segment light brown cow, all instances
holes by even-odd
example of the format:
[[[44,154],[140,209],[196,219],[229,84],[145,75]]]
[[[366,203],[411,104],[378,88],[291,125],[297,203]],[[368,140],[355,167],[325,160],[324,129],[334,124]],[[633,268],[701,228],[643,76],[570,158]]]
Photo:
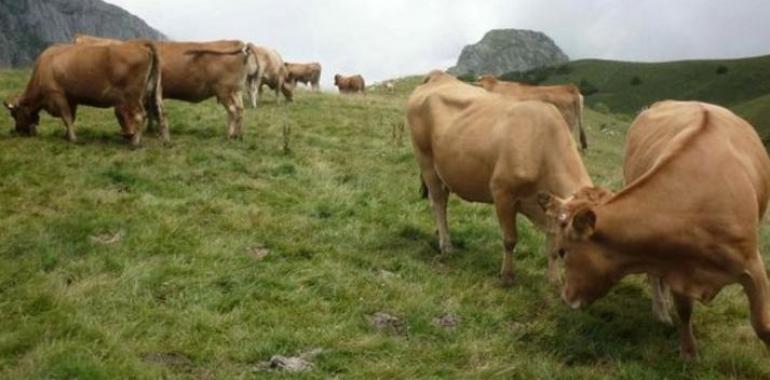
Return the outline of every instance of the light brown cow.
[[[657,103],[637,117],[627,136],[624,172],[629,184],[617,194],[596,201],[574,200],[566,202],[545,195],[543,204],[561,220],[558,246],[565,254],[565,283],[561,297],[573,308],[584,306],[605,295],[613,285],[628,274],[645,273],[659,278],[671,289],[680,319],[681,351],[685,358],[696,357],[696,346],[692,330],[693,301],[710,302],[725,285],[740,283],[748,297],[752,324],[757,335],[770,346],[770,311],[767,275],[758,248],[758,226],[766,210],[770,188],[770,160],[756,132],[749,124],[726,109],[705,103],[667,101]]]
[[[567,123],[572,129],[576,139],[580,139],[581,149],[587,149],[588,145],[582,122],[583,110],[583,98],[578,88],[571,84],[566,85],[536,86],[516,82],[498,81],[493,75],[484,75],[479,78],[479,85],[485,89],[492,92],[508,95],[514,97],[519,100],[538,100],[552,104],[558,108]]]
[[[288,71],[288,80],[294,87],[298,81],[306,85],[310,84],[313,90],[317,91],[321,90],[319,86],[322,68],[319,63],[314,62],[312,63],[285,63]]]
[[[347,76],[343,76],[337,73],[334,77],[334,83],[338,88],[340,92],[344,94],[351,93],[365,93],[365,83],[364,78],[360,75]]]
[[[248,49],[255,55],[257,62],[257,69],[248,75],[249,93],[250,98],[253,108],[256,108],[259,97],[262,93],[262,85],[265,84],[275,91],[276,100],[281,92],[287,101],[292,101],[293,93],[293,88],[289,84],[287,80],[288,76],[288,70],[283,60],[278,52],[272,49],[248,43]]]
[[[154,113],[162,115],[161,74],[159,55],[154,44],[149,41],[136,40],[116,45],[57,45],[47,48],[36,60],[32,75],[23,94],[3,103],[15,120],[15,129],[22,134],[35,134],[40,111],[44,110],[53,116],[61,118],[64,122],[69,140],[75,143],[76,137],[74,124],[78,105],[85,105],[103,108],[113,107],[124,136],[130,139],[133,146],[139,145],[146,113],[145,105],[152,107]],[[165,121],[162,116],[159,120],[164,139],[169,139]]]
[[[537,202],[538,191],[548,191],[567,197],[580,188],[592,183],[563,119],[553,105],[535,101],[510,102],[508,98],[464,83],[450,75],[434,70],[424,82],[414,90],[407,103],[407,121],[411,132],[414,149],[421,175],[429,194],[438,228],[441,252],[452,251],[446,216],[447,201],[450,191],[469,202],[494,203],[502,233],[504,249],[501,278],[505,284],[511,284],[513,277],[512,253],[517,242],[516,217],[520,212],[546,233],[547,241],[551,241],[552,225]],[[549,281],[555,283],[559,281],[556,263],[556,251],[547,243]]]
[[[216,41],[212,42],[156,42],[160,54],[163,80],[163,98],[173,99],[196,103],[215,97],[228,113],[228,138],[242,137],[243,102],[241,93],[248,73],[256,71],[257,64],[255,55],[250,52],[242,41]],[[78,34],[75,43],[86,44],[116,44],[122,41]],[[158,118],[152,114],[151,118]]]

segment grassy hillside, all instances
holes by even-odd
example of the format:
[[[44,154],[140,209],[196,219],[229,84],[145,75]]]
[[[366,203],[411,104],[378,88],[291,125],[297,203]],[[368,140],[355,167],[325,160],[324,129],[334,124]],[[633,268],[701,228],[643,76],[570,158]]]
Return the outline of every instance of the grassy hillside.
[[[597,88],[598,92],[585,98],[589,105],[603,103],[614,112],[635,113],[642,107],[661,99],[701,100],[728,106],[736,105],[770,93],[770,55],[754,58],[727,60],[684,61],[661,63],[639,63],[597,60],[580,60],[569,63],[567,73],[555,73],[549,76],[545,83],[579,82],[585,79]],[[727,71],[721,74],[717,74],[719,67],[724,67]],[[639,79],[638,84],[632,84],[634,77]]]
[[[225,112],[212,101],[196,105],[167,102],[174,146],[164,147],[150,135],[139,150],[130,150],[120,136],[111,111],[81,108],[78,117],[79,144],[65,143],[60,121],[44,116],[38,138],[22,138],[9,135],[11,119],[3,112],[0,119],[0,378],[102,379],[123,378],[370,378],[757,379],[770,377],[766,351],[749,326],[746,301],[738,287],[727,288],[708,308],[696,307],[695,322],[703,359],[690,364],[679,361],[677,329],[652,321],[646,287],[641,280],[629,280],[584,312],[569,311],[545,280],[542,236],[522,220],[516,259],[517,280],[511,289],[500,288],[496,275],[501,259],[501,242],[491,207],[452,200],[448,214],[458,252],[446,258],[437,257],[434,227],[428,203],[418,197],[417,173],[407,135],[401,143],[392,138],[392,126],[402,122],[406,95],[419,78],[399,81],[394,96],[373,93],[363,97],[300,93],[285,111],[268,96],[260,109],[247,111],[244,141],[225,141]],[[589,111],[586,115],[591,148],[584,160],[596,183],[619,186],[622,140],[629,120]],[[296,375],[265,368],[263,363],[274,355],[293,356],[306,353],[313,369]],[[1,71],[0,98],[23,87],[27,72]],[[378,311],[397,317],[399,322],[378,330],[371,322]],[[282,151],[284,122],[290,126],[290,153]]]

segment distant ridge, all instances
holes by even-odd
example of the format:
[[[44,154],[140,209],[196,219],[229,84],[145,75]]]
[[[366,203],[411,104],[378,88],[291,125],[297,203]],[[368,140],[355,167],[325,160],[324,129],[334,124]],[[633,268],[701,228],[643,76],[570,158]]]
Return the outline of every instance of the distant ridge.
[[[455,75],[478,74],[488,74],[499,75],[510,72],[518,72],[531,70],[536,68],[559,65],[568,62],[569,58],[555,43],[552,39],[542,32],[514,29],[498,29],[487,32],[477,44],[468,45],[463,48],[456,65],[447,71]]]
[[[41,51],[53,43],[71,41],[76,32],[123,39],[136,38],[167,39],[164,35],[146,24],[143,20],[119,7],[100,0],[0,0],[0,66],[29,66]]]

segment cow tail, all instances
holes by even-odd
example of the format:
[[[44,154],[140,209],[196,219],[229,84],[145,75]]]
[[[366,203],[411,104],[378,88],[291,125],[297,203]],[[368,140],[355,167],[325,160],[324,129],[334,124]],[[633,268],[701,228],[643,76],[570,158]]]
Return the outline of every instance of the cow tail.
[[[144,45],[149,48],[151,53],[151,64],[149,69],[145,95],[145,105],[146,109],[149,114],[149,123],[156,122],[163,132],[166,126],[163,109],[162,94],[162,84],[161,75],[162,71],[159,53],[154,43],[149,42]]]
[[[582,94],[578,93],[578,100],[576,103],[576,108],[575,113],[577,120],[577,124],[579,132],[580,142],[582,150],[588,149],[588,145],[586,136],[585,131],[583,125],[583,116],[584,102],[584,98]]]

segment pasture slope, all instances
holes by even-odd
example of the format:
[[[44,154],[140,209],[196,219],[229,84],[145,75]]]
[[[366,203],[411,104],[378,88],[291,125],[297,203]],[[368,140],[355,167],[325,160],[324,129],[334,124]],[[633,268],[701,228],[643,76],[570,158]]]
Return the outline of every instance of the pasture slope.
[[[502,289],[496,276],[502,254],[499,233],[491,207],[450,201],[450,223],[458,252],[439,259],[429,203],[419,198],[417,172],[406,132],[401,146],[392,139],[392,125],[402,122],[406,96],[418,78],[397,81],[397,93],[349,97],[301,92],[285,112],[268,94],[258,110],[246,111],[244,141],[225,141],[225,113],[212,101],[196,105],[167,101],[173,145],[167,148],[148,133],[141,149],[131,150],[120,137],[112,112],[82,107],[77,122],[79,144],[65,143],[60,122],[44,115],[38,138],[23,138],[10,135],[11,119],[3,111],[0,121],[0,379],[178,378],[182,379],[283,378],[407,379],[420,378],[598,379],[770,379],[768,354],[749,326],[746,301],[739,286],[725,289],[709,307],[696,307],[695,322],[703,357],[693,364],[679,361],[677,330],[652,320],[648,291],[640,279],[629,280],[584,312],[569,311],[545,279],[546,258],[540,252],[543,237],[522,220],[516,263],[516,285]],[[586,120],[591,146],[584,159],[596,183],[619,187],[623,136],[631,118],[588,111]],[[297,374],[263,368],[272,355],[293,356],[311,352],[312,369]],[[29,72],[0,70],[0,97],[22,89]],[[399,319],[378,329],[372,325],[372,316],[382,311]],[[290,153],[281,151],[284,120],[290,125]],[[762,234],[766,252],[768,234]]]
[[[642,63],[589,59],[570,62],[565,70],[558,70],[548,77],[545,83],[560,83],[571,82],[578,84],[584,79],[599,91],[585,98],[586,103],[591,106],[601,103],[612,112],[630,114],[638,112],[641,108],[661,99],[701,100],[722,105],[730,108],[749,121],[755,126],[766,145],[770,144],[770,84],[770,55],[737,59],[680,61],[657,63]]]

